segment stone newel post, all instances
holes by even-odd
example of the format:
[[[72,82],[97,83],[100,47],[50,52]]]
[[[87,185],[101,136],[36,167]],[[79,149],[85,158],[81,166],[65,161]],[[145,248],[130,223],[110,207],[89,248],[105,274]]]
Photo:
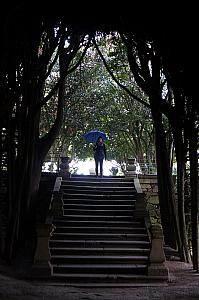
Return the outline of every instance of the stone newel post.
[[[37,277],[48,276],[50,276],[51,272],[49,264],[50,255],[49,252],[49,244],[48,246],[50,235],[53,229],[53,223],[52,225],[53,218],[58,216],[62,216],[62,194],[60,191],[61,183],[62,179],[61,177],[57,177],[55,182],[52,196],[45,223],[41,223],[37,224],[37,247],[35,252],[34,263],[31,271],[32,275],[36,274]]]
[[[163,248],[163,235],[162,226],[159,224],[152,224],[151,227],[151,238],[152,236],[151,245],[151,250],[149,260],[148,274],[149,276],[153,276],[168,277],[168,270],[166,266],[165,265],[165,260],[166,260]]]
[[[128,177],[135,177],[137,176],[136,169],[136,158],[128,158],[127,160],[126,175]]]
[[[65,155],[62,155],[60,156],[61,162],[59,166],[60,170],[59,173],[59,177],[60,175],[63,179],[66,178],[70,177],[69,166],[70,161],[71,163],[71,158],[69,158],[69,157]]]

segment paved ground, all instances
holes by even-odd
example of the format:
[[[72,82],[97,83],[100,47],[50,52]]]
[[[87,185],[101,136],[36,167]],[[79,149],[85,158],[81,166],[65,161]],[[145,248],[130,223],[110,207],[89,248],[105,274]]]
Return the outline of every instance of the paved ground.
[[[167,300],[174,299],[186,300],[193,299],[199,299],[199,275],[194,272],[189,264],[185,264],[181,262],[168,261],[166,264],[168,265],[170,275],[168,284],[166,286],[144,287],[116,288],[78,288],[61,285],[53,285],[48,282],[34,282],[32,283],[21,280],[14,279],[5,275],[0,274],[0,300],[31,300],[35,299],[42,300],[112,300],[132,300],[136,299],[149,300],[163,299]]]

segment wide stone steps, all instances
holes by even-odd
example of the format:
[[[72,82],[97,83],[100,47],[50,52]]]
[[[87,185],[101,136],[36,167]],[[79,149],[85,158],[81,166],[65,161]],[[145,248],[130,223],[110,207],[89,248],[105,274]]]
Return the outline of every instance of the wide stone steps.
[[[136,192],[136,190],[134,186],[132,184],[134,183],[130,182],[126,182],[125,184],[121,182],[108,182],[108,184],[105,182],[92,182],[90,181],[88,185],[88,182],[75,182],[71,183],[70,181],[66,182],[66,181],[62,183],[62,188],[65,189],[84,189],[91,190],[95,189],[106,190],[111,190],[115,191],[124,190],[130,191],[132,190]]]
[[[133,205],[123,205],[105,204],[93,204],[72,203],[68,203],[66,202],[68,201],[64,202],[63,209],[66,210],[75,210],[79,209],[89,211],[89,210],[96,211],[100,210],[123,211],[129,211],[135,208],[135,204]]]
[[[111,228],[113,228],[119,226],[123,226],[128,228],[129,226],[133,226],[133,228],[139,227],[141,225],[140,222],[132,221],[116,221],[118,222],[107,220],[103,220],[101,221],[97,220],[91,221],[93,220],[76,220],[72,221],[64,218],[59,218],[61,219],[55,219],[54,222],[53,221],[55,227],[64,226],[62,227],[69,226],[81,226],[93,227],[97,227],[106,226],[104,227],[111,226]]]
[[[99,199],[116,200],[132,200],[132,197],[134,196],[127,194],[115,194],[99,193],[99,191],[95,191],[97,192],[91,194],[83,193],[73,193],[67,192],[69,193],[63,193],[63,200],[68,199],[92,199]]]
[[[95,220],[102,221],[110,221],[114,222],[123,221],[129,221],[133,220],[133,216],[123,215],[109,215],[111,214],[106,215],[102,215],[94,214],[95,213],[88,215],[90,214],[73,214],[73,215],[66,213],[68,214],[64,214],[64,216],[65,218],[66,216],[67,220],[75,220],[77,219],[83,221],[89,220],[92,221],[97,221]]]
[[[125,210],[121,210],[113,209],[115,210],[108,208],[110,209],[85,209],[82,208],[78,209],[69,209],[68,207],[66,210],[64,206],[64,215],[68,214],[73,215],[93,215],[91,214],[104,216],[108,215],[109,216],[121,216],[119,215],[126,216],[132,216],[132,211]]]
[[[63,207],[63,217],[54,219],[53,224],[53,228],[49,242],[51,274],[56,278],[66,279],[67,283],[76,282],[110,282],[124,282],[135,277],[140,278],[147,275],[148,264],[150,249],[150,243],[147,230],[143,220],[135,220],[134,214],[136,203],[136,191],[132,179],[120,178],[99,178],[82,176],[68,179],[63,181],[61,186]]]
[[[83,264],[81,263],[88,264],[94,264],[101,263],[105,264],[106,263],[111,264],[116,263],[114,264],[119,264],[123,263],[128,264],[137,264],[141,263],[146,262],[148,261],[148,257],[147,255],[143,256],[129,255],[124,255],[122,252],[122,255],[59,255],[57,254],[52,256],[51,260],[51,264],[62,264],[64,260],[65,264],[69,263],[78,264]]]
[[[147,270],[147,263],[146,265],[142,264],[138,264],[120,263],[115,264],[107,263],[109,264],[103,263],[95,264],[87,263],[89,264],[84,263],[86,264],[61,264],[54,266],[53,270],[53,274],[56,276],[64,276],[69,272],[74,274],[77,273],[84,273],[85,275],[90,274],[106,274],[106,276],[110,275],[115,275],[115,280],[119,274],[137,274],[139,270],[139,275],[141,274],[145,275]]]
[[[67,219],[68,220],[73,221],[77,219],[80,221],[97,221],[95,220],[102,221],[110,221],[115,222],[122,221],[126,221],[131,222],[129,221],[133,220],[133,216],[123,215],[102,215],[94,214],[94,213],[90,215],[86,214],[82,215],[78,214],[69,215],[71,214],[64,214],[64,215]]]
[[[83,233],[78,232],[66,232],[68,233],[62,232],[58,232],[54,231],[53,234],[52,239],[50,240],[63,239],[88,239],[86,240],[92,239],[99,240],[103,239],[116,240],[120,239],[123,240],[144,240],[147,238],[147,234],[141,233],[97,233],[91,233],[87,232]]]
[[[144,233],[146,232],[144,228],[142,227],[132,227],[134,226],[128,227],[123,227],[99,226],[91,226],[93,227],[87,226],[56,226],[55,230],[54,228],[54,233],[71,233],[69,232],[76,233],[86,232],[89,233],[103,233],[101,232],[110,233],[124,233],[122,232],[129,233]]]
[[[117,209],[117,206],[128,205],[135,205],[136,201],[135,199],[126,200],[118,199],[98,199],[92,198],[94,199],[87,199],[83,198],[78,199],[75,198],[69,199],[65,197],[63,200],[63,204],[72,204],[77,205],[75,204],[95,205],[93,204],[100,205],[114,205]]]
[[[122,184],[122,186],[126,184],[133,184],[133,179],[120,176],[119,177],[113,176],[114,177],[108,176],[99,177],[93,176],[72,176],[71,178],[67,179],[64,180],[63,185],[68,184],[72,184],[79,183],[83,184],[85,183],[91,185],[95,183],[99,184],[108,185],[109,183],[114,184]]]
[[[94,192],[97,190],[101,192],[108,193],[121,193],[119,194],[125,193],[136,194],[136,190],[129,185],[130,186],[123,187],[116,185],[118,186],[111,186],[111,185],[106,187],[98,185],[89,186],[83,185],[85,186],[75,185],[66,185],[62,186],[62,188],[63,191],[68,191],[72,192],[81,191],[87,193],[92,193],[94,190]]]
[[[85,178],[76,178],[74,177],[63,181],[62,184],[63,189],[65,189],[65,187],[73,188],[74,187],[87,187],[90,189],[92,189],[94,187],[105,189],[107,188],[107,189],[111,188],[116,189],[122,188],[121,189],[129,188],[135,191],[134,182],[133,184],[133,179],[121,178],[108,178],[110,177],[97,178],[93,176],[87,177],[87,179],[84,175]]]
[[[81,240],[75,239],[71,240],[55,239],[50,239],[49,244],[50,249],[53,248],[59,248],[78,247],[82,247],[89,248],[87,247],[94,248],[99,247],[106,248],[106,247],[119,248],[117,247],[124,249],[132,247],[137,247],[145,249],[149,249],[150,245],[149,241],[131,240]]]
[[[104,190],[100,190],[99,188],[91,189],[93,190],[83,189],[74,189],[76,188],[72,189],[63,190],[64,196],[67,197],[67,195],[72,195],[70,194],[79,195],[90,195],[91,193],[91,196],[100,195],[98,194],[105,196],[114,196],[114,195],[122,197],[124,196],[128,196],[132,198],[136,193],[135,191],[131,190]]]
[[[88,255],[86,256],[93,255],[99,256],[110,255],[118,255],[122,253],[124,255],[135,255],[139,256],[145,254],[149,255],[148,254],[150,250],[149,248],[135,248],[137,247],[122,248],[116,247],[118,248],[110,247],[99,247],[95,248],[87,247],[55,247],[51,247],[51,255],[55,256],[58,255]]]

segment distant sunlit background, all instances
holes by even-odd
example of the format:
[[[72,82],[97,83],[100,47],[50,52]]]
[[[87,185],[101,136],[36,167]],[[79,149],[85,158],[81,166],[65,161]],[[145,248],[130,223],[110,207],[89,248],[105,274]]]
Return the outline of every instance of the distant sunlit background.
[[[72,160],[69,165],[70,169],[69,170],[71,174],[84,175],[95,175],[95,161],[91,159],[88,159],[84,161],[80,160]],[[120,166],[116,161],[112,160],[110,161],[106,160],[103,164],[103,175],[106,176],[110,176],[114,174],[120,176],[124,174],[121,170]],[[45,162],[43,166],[42,171],[49,172],[57,172],[57,163],[51,162]]]

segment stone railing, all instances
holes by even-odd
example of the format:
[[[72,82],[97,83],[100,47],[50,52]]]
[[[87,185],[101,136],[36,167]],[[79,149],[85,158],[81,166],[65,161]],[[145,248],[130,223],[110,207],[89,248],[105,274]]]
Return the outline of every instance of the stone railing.
[[[163,246],[164,240],[162,228],[160,220],[160,216],[157,212],[155,207],[152,205],[159,205],[158,196],[157,180],[157,176],[147,176],[139,175],[138,177],[134,178],[134,182],[137,193],[136,205],[135,210],[135,218],[145,220],[146,229],[148,230],[148,234],[151,244],[151,248],[149,258],[148,272],[148,276],[161,279],[168,280],[168,269],[165,264],[166,259]],[[153,208],[152,210],[151,205]]]
[[[43,223],[38,223],[37,226],[37,246],[34,258],[34,264],[32,270],[33,274],[34,273],[36,269],[42,270],[42,272],[46,274],[44,275],[50,275],[50,268],[48,263],[50,258],[49,251],[49,238],[51,233],[53,229],[53,218],[56,217],[62,216],[62,194],[60,190],[62,179],[62,177],[57,177],[55,182],[51,200],[46,218],[45,222]]]
[[[167,280],[169,275],[168,270],[168,269],[165,264],[166,260],[166,259],[163,247],[164,241],[163,233],[161,224],[152,224],[150,228],[151,234],[151,249],[149,258],[148,275],[149,276],[158,278],[165,279]]]
[[[159,203],[158,189],[157,176],[155,175],[145,175],[139,174],[138,177],[140,185],[142,189],[142,191],[145,195],[146,201],[146,207],[148,211],[151,225],[152,224],[161,224],[160,210]]]
[[[69,169],[69,163],[70,163],[72,159],[69,157],[65,155],[61,155],[60,158],[61,161],[59,165],[59,176],[60,176],[64,179],[65,179],[71,176]]]
[[[143,193],[140,183],[138,178],[134,178],[134,183],[136,191],[137,191],[136,204],[134,215],[136,219],[141,219],[145,218],[147,213],[146,204],[146,200],[145,193]]]
[[[138,176],[138,172],[137,167],[136,158],[129,158],[127,161],[126,171],[125,176],[128,177],[132,177],[134,178]]]
[[[70,177],[69,167],[70,159],[67,155],[64,155],[63,152],[60,156],[61,161],[59,165],[59,171],[55,181],[52,195],[45,222],[41,222],[37,224],[37,248],[35,254],[34,261],[34,265],[44,265],[42,266],[48,265],[49,257],[49,249],[48,245],[50,234],[53,229],[53,218],[60,217],[63,215],[63,208],[62,193],[60,189],[62,180],[67,178]]]

